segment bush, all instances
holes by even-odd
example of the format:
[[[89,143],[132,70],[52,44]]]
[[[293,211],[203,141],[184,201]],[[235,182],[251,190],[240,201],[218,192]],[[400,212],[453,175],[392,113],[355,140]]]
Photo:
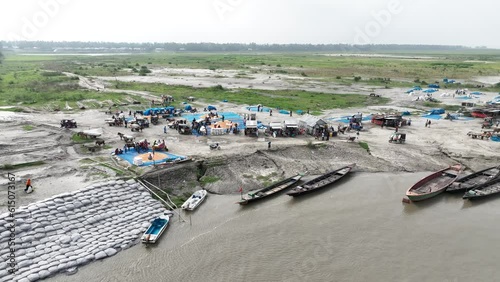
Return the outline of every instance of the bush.
[[[356,76],[358,77],[354,77],[354,81],[358,82],[359,80],[360,82],[361,78],[360,76]]]
[[[341,79],[341,76],[336,76],[336,79]]]

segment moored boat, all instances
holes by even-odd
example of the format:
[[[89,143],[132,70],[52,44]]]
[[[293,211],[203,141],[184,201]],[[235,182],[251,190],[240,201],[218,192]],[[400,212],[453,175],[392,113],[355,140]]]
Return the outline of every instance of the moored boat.
[[[193,210],[199,206],[207,196],[207,191],[205,190],[199,190],[194,193],[193,194],[189,199],[185,201],[181,207],[182,209],[189,210]]]
[[[292,196],[298,196],[306,194],[318,190],[336,182],[342,178],[350,172],[357,164],[351,164],[344,167],[331,171],[313,179],[303,184],[292,189],[287,195]]]
[[[291,177],[261,189],[248,194],[242,197],[242,198],[238,203],[241,205],[245,205],[249,203],[269,196],[279,192],[288,188],[295,184],[301,179],[302,175],[296,175]]]
[[[475,188],[469,190],[464,194],[463,199],[474,199],[489,196],[500,193],[500,178],[497,178],[485,183],[484,183],[480,185]]]
[[[415,184],[406,192],[406,196],[412,201],[420,201],[431,198],[445,191],[447,187],[451,184],[457,179],[461,172],[462,166],[461,164],[456,164],[436,172],[422,179]]]
[[[447,192],[456,192],[469,190],[475,188],[480,185],[487,182],[492,180],[500,176],[500,166],[493,166],[495,167],[490,167],[474,173],[459,178],[446,189]]]
[[[148,228],[143,235],[141,239],[142,243],[151,244],[149,243],[156,243],[159,238],[165,230],[167,228],[169,221],[169,214],[165,213],[165,214],[158,217],[153,220],[151,224]]]

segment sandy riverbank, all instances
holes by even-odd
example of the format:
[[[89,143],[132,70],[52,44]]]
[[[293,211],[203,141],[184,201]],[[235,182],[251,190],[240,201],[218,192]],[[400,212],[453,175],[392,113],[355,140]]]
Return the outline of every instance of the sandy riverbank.
[[[41,160],[46,164],[32,168],[14,170],[20,187],[26,179],[31,177],[37,189],[35,193],[28,195],[19,194],[19,204],[23,205],[64,192],[76,190],[102,178],[120,176],[113,170],[97,164],[104,162],[113,164],[110,153],[114,148],[123,147],[123,143],[118,136],[118,132],[130,134],[139,139],[157,140],[164,138],[171,153],[187,156],[196,160],[216,158],[228,158],[228,169],[235,172],[225,181],[226,174],[215,171],[211,172],[229,187],[235,187],[233,183],[244,183],[243,174],[247,171],[263,176],[271,174],[273,169],[280,168],[276,178],[283,172],[289,175],[294,168],[312,172],[328,169],[328,164],[334,166],[338,163],[357,162],[359,170],[370,171],[429,171],[457,161],[461,162],[471,169],[476,170],[498,162],[500,155],[497,150],[498,143],[486,140],[471,139],[465,133],[480,130],[481,119],[458,121],[434,120],[430,129],[424,126],[426,119],[416,115],[412,116],[412,125],[401,129],[408,134],[406,145],[389,144],[388,139],[394,129],[376,127],[365,121],[365,127],[355,142],[346,142],[347,135],[333,138],[328,141],[315,140],[312,136],[300,136],[296,138],[266,138],[264,142],[252,137],[230,135],[208,136],[180,135],[172,129],[163,134],[164,121],[141,132],[132,132],[127,128],[109,126],[103,122],[107,116],[104,111],[88,110],[74,113],[50,113],[44,112],[22,113],[0,112],[0,129],[4,133],[0,143],[1,163],[12,164]],[[359,112],[366,115],[379,112],[402,110],[415,111],[423,105],[413,101],[414,97],[403,94],[403,89],[378,89],[377,93],[392,99],[390,105],[366,108],[328,111],[321,116],[335,127],[340,123],[334,119]],[[70,139],[74,132],[96,128],[103,132],[102,137],[111,148],[92,153],[87,152],[78,144],[74,144]],[[265,125],[272,121],[296,120],[301,117],[279,114],[257,113],[257,119]],[[250,113],[244,106],[227,103],[215,104],[220,112]],[[265,158],[281,164],[260,170],[261,163],[254,157],[259,151]],[[79,125],[77,129],[61,129],[58,122],[64,118],[74,118]],[[307,146],[309,142],[324,143],[325,147],[313,151]],[[448,104],[459,104],[460,100],[443,96],[442,101]],[[248,158],[250,162],[237,169],[237,159]],[[211,151],[208,144],[220,143],[223,150]],[[369,147],[369,153],[360,147],[358,142],[366,142]],[[272,150],[267,150],[267,141],[272,141]],[[228,188],[216,191],[226,193],[234,191]],[[195,102],[193,106],[206,107],[202,102]],[[487,93],[483,99],[494,96],[494,93]],[[191,189],[199,187],[199,183],[193,183]],[[143,173],[150,169],[145,168],[137,171]],[[26,125],[32,126],[31,130],[24,129]],[[123,112],[128,112],[127,107],[122,107]],[[86,162],[90,157],[94,162]]]

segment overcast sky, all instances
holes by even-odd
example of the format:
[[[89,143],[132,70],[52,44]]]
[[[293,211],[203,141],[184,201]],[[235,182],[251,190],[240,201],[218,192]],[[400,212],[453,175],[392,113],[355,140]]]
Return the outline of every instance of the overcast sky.
[[[3,0],[0,12],[0,40],[106,41],[151,42],[188,42],[289,43],[303,43],[408,44],[431,44],[500,47],[500,38],[497,31],[500,26],[500,2],[492,0],[478,0],[472,1],[454,0],[271,0],[95,0]]]

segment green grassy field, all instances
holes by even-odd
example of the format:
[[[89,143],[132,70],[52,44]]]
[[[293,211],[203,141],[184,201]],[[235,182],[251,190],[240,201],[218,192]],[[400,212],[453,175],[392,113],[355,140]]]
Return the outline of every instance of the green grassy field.
[[[201,88],[196,88],[185,86],[170,86],[159,83],[144,83],[120,82],[120,87],[127,89],[147,91],[157,95],[166,94],[173,96],[178,101],[186,101],[187,97],[192,96],[198,100],[201,99],[207,102],[221,102],[225,100],[231,103],[253,105],[262,104],[268,107],[295,111],[300,110],[306,111],[309,110],[315,112],[328,109],[355,107],[388,103],[389,99],[380,97],[376,98],[365,95],[353,94],[330,94],[310,92],[298,90],[278,90],[274,91],[266,90],[257,90],[247,89],[229,90],[221,87]]]
[[[116,76],[133,74],[142,68],[148,69],[165,67],[172,68],[229,69],[240,70],[239,77],[251,79],[252,73],[283,74],[306,77],[328,83],[344,85],[361,84],[376,87],[408,87],[414,85],[432,83],[446,77],[465,81],[477,76],[500,76],[500,51],[471,50],[463,53],[455,52],[444,53],[427,51],[416,54],[408,54],[396,51],[391,53],[400,55],[425,56],[430,58],[359,57],[345,56],[327,56],[323,54],[301,53],[196,53],[168,52],[140,54],[95,56],[77,55],[49,55],[45,54],[25,55],[7,52],[0,68],[0,105],[27,106],[37,108],[43,107],[64,108],[67,102],[71,108],[78,108],[76,101],[83,101],[88,108],[103,107],[102,101],[121,102],[129,95],[121,93],[104,93],[85,90],[78,86],[78,79],[67,77],[61,72],[69,72],[87,76]],[[128,83],[120,82],[115,87],[120,89],[149,91],[158,95],[169,94],[181,100],[188,96],[194,96],[209,102],[226,100],[239,104],[265,104],[271,107],[296,110],[319,110],[387,103],[386,99],[373,99],[356,95],[336,95],[289,90],[271,91],[243,89],[238,91],[212,88],[195,88],[160,84]],[[460,87],[475,89],[475,85],[467,84],[462,86],[448,85],[451,90]],[[483,90],[500,91],[500,84]],[[145,100],[133,97],[137,100]]]

